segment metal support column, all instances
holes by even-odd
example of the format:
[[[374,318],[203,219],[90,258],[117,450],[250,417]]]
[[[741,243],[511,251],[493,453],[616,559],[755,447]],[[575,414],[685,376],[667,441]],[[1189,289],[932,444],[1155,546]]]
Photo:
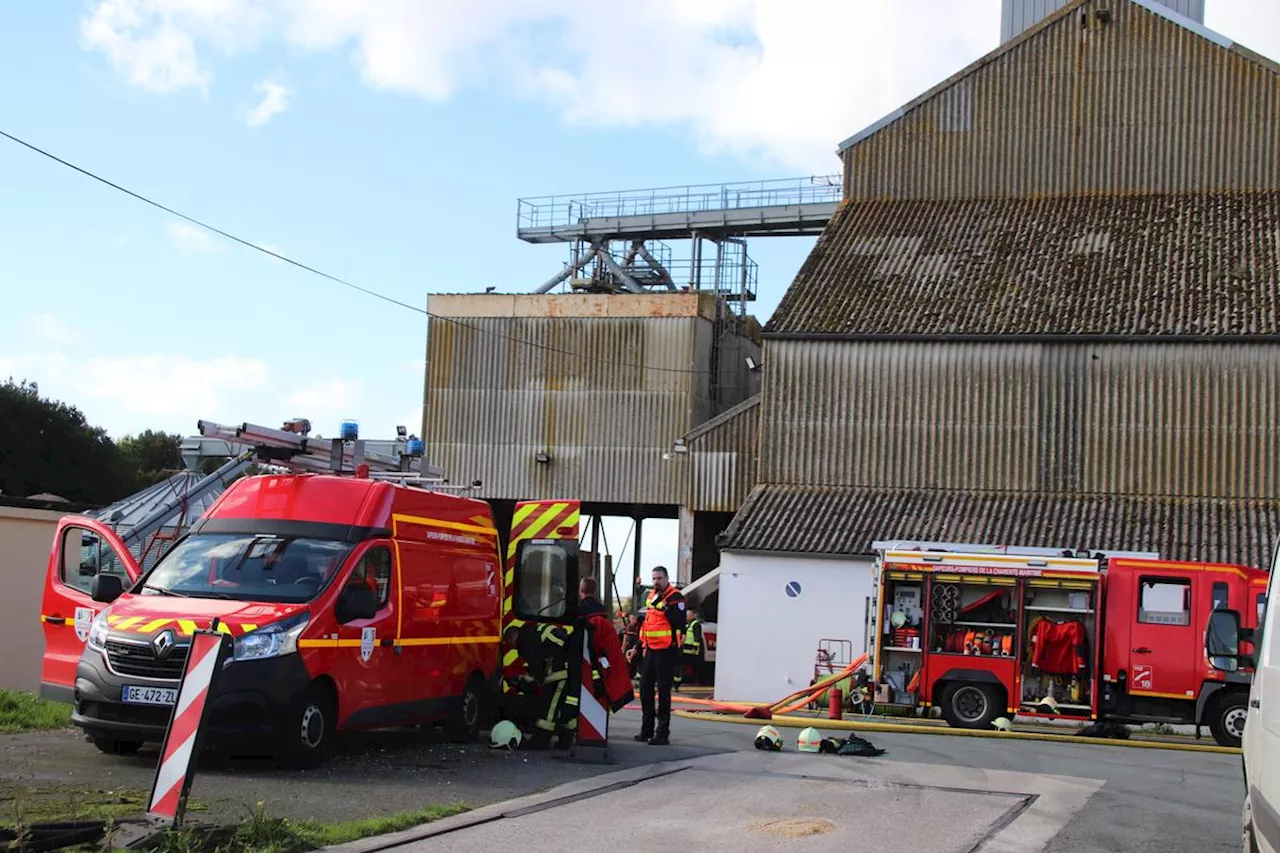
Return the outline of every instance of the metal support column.
[[[642,555],[641,550],[643,518],[633,518],[634,528],[633,561],[632,584],[631,582],[632,611],[638,610],[641,604],[638,600],[640,580],[642,569]]]
[[[676,573],[676,580],[682,584],[692,583],[694,530],[694,513],[685,506],[680,506],[678,518],[678,549]]]
[[[598,515],[594,514],[591,517],[591,551],[594,564],[593,568],[594,570],[593,575],[596,579],[598,584],[603,583],[604,562],[599,553],[600,529]]]

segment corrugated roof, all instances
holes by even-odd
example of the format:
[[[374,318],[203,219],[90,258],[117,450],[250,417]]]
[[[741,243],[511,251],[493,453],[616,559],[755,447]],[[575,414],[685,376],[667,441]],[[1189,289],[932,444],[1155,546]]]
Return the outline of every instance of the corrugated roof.
[[[1280,501],[1112,496],[1071,496],[1044,494],[955,491],[883,490],[818,486],[760,485],[754,490],[719,541],[725,550],[804,553],[828,555],[869,555],[873,540],[915,539],[1094,550],[1154,551],[1169,559],[1232,563],[1268,568],[1280,530]]]
[[[1199,194],[1073,197],[1021,199],[879,201],[847,204],[830,223],[765,328],[767,334],[818,333],[853,337],[1063,335],[1214,337],[1280,335],[1280,191]]]

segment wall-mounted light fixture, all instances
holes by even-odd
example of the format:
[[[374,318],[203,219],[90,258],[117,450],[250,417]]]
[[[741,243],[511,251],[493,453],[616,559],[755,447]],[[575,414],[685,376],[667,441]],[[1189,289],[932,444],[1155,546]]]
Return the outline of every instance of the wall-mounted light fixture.
[[[535,454],[535,461],[539,464],[548,464],[551,462],[551,458],[549,454],[540,451]]]
[[[753,356],[747,356],[745,360],[747,368],[750,372],[757,373],[761,370],[761,364]]]

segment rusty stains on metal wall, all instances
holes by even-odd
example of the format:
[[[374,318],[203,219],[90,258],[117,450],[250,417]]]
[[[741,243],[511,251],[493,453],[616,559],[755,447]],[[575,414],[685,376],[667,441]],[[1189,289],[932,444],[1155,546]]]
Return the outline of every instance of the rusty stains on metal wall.
[[[1280,67],[1256,54],[1130,2],[1090,3],[1060,11],[904,107],[900,117],[872,133],[854,135],[843,153],[846,198],[857,201],[887,198],[987,198],[1099,193],[1150,193],[1274,189],[1280,187]],[[1105,6],[1109,16],[1095,14]]]
[[[771,340],[767,343],[761,426],[761,482],[872,487],[1270,499],[1280,493],[1280,471],[1272,462],[1280,456],[1280,344],[1000,343],[867,342]]]
[[[665,310],[647,303],[663,301],[640,294],[611,296],[550,295],[522,301],[524,297],[431,297],[424,404],[424,440],[426,455],[444,468],[453,482],[482,481],[481,497],[507,500],[561,495],[590,502],[679,505],[687,492],[685,468],[664,458],[678,438],[753,392],[747,380],[711,363],[716,342],[729,351],[759,345],[748,338],[744,344],[706,309],[706,294],[673,294]]]

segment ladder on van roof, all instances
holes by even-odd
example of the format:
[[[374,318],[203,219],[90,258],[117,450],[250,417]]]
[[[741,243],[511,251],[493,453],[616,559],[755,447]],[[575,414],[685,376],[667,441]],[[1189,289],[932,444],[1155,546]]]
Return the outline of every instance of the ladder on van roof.
[[[436,490],[450,490],[441,467],[422,464],[422,442],[400,426],[396,440],[365,440],[358,437],[330,439],[311,436],[311,422],[305,419],[293,419],[278,429],[249,423],[226,425],[204,420],[198,422],[198,434],[182,440],[180,450],[186,470],[90,514],[114,530],[145,570],[200,518],[222,492],[256,462],[297,472],[354,474],[359,466],[367,465],[370,478],[387,479]],[[199,472],[201,460],[224,457],[227,461],[209,475]]]

